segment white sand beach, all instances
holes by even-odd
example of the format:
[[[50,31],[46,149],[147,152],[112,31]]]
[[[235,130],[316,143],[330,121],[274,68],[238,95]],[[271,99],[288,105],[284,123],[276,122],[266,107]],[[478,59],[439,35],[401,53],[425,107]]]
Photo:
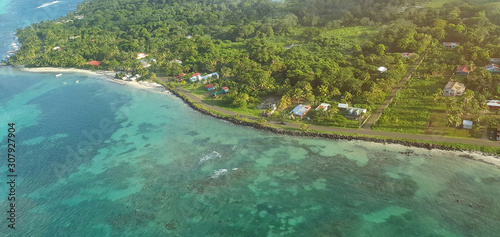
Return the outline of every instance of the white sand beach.
[[[104,71],[100,70],[96,71],[92,71],[83,69],[69,68],[45,67],[32,68],[20,67],[18,68],[24,71],[40,73],[78,73],[96,76],[107,80],[113,82],[120,84],[134,87],[138,89],[142,89],[158,93],[164,93],[168,94],[171,93],[161,85],[156,83],[151,83],[143,81],[125,81],[120,79],[116,79],[115,76],[116,72],[112,71]]]

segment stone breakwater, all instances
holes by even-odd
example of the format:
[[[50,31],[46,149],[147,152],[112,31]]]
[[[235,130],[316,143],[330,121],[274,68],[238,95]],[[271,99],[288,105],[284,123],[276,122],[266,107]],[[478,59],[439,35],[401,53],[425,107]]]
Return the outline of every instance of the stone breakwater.
[[[184,101],[190,107],[204,114],[220,119],[233,123],[233,124],[247,126],[277,134],[293,136],[339,140],[344,140],[349,141],[356,140],[379,143],[386,144],[397,144],[409,147],[415,147],[429,149],[427,150],[436,149],[450,151],[467,151],[471,152],[474,150],[456,148],[451,146],[440,144],[436,144],[414,141],[408,141],[386,138],[381,138],[362,136],[346,135],[304,131],[296,131],[283,129],[264,125],[259,123],[246,121],[229,116],[224,116],[210,111],[202,107],[194,105],[190,99],[173,89],[165,88]],[[486,156],[493,156],[498,157],[498,155],[484,152],[478,152]],[[476,160],[472,157],[468,157],[468,158]],[[479,160],[488,163],[490,163],[483,160]]]

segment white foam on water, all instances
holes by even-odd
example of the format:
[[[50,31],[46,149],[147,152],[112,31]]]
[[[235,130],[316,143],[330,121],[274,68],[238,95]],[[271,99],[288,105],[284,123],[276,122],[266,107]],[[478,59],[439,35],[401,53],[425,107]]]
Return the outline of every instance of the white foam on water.
[[[211,176],[212,179],[218,178],[221,175],[223,175],[227,173],[227,169],[221,169],[217,170],[214,170],[214,175]]]
[[[217,158],[220,158],[221,156],[218,152],[214,151],[212,151],[212,152],[208,154],[203,156],[200,160],[199,163],[203,163],[209,160]]]
[[[54,2],[46,3],[45,3],[35,8],[36,9],[47,7],[61,2],[62,1],[52,1]]]

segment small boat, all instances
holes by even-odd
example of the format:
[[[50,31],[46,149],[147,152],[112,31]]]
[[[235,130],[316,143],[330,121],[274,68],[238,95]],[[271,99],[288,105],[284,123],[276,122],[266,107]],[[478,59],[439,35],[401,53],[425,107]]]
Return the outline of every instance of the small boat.
[[[66,82],[63,82],[63,84],[66,84]]]
[[[58,77],[62,76],[61,72],[60,74],[54,75],[57,77]]]
[[[79,80],[78,80],[74,83],[79,83]]]

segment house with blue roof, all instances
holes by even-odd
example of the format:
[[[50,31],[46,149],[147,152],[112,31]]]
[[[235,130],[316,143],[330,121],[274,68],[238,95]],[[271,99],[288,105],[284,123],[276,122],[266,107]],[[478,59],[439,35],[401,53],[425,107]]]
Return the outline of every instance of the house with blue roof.
[[[302,118],[308,113],[311,108],[311,106],[309,105],[303,105],[301,104],[299,105],[293,109],[290,113],[291,114],[298,117]]]

